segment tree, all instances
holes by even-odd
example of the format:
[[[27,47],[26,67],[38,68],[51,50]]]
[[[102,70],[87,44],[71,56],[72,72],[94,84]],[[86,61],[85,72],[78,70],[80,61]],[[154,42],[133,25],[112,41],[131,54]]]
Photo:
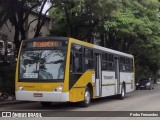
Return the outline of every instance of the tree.
[[[95,29],[99,24],[101,20],[102,20],[111,13],[114,7],[115,9],[116,5],[112,2],[104,0],[63,0],[64,1],[59,1],[57,2],[57,6],[52,9],[50,13],[50,15],[55,21],[55,26],[51,32],[54,35],[68,36],[80,39],[85,41],[92,42],[93,32],[94,34]],[[108,14],[106,14],[105,15],[106,11],[108,11]]]
[[[1,7],[2,5],[3,7],[3,8],[0,12],[0,27],[2,27],[2,26],[7,20],[12,12],[13,12],[11,8],[12,8],[12,4],[16,1],[15,0],[9,1],[11,0],[0,0]]]
[[[160,52],[159,45],[160,47],[160,30],[159,19],[157,16],[158,11],[159,13],[159,8],[160,2],[157,0],[149,0],[145,1],[141,0],[136,0],[134,1],[128,0],[126,1],[122,1],[121,6],[117,9],[115,13],[116,13],[115,16],[108,20],[106,20],[104,26],[107,33],[107,42],[106,46],[110,48],[129,53],[133,54],[135,56],[137,76],[143,75],[155,75],[159,68],[160,63],[158,61],[160,58],[158,53]]]
[[[3,7],[3,9],[0,15],[2,16],[0,20],[1,20],[0,26],[4,24],[8,18],[14,26],[15,28],[14,43],[15,41],[16,48],[20,48],[19,47],[21,40],[27,39],[26,38],[26,33],[29,29],[30,25],[31,24],[35,21],[37,21],[37,24],[35,29],[35,33],[34,37],[38,37],[41,29],[43,25],[46,18],[47,13],[53,6],[53,4],[47,9],[45,13],[42,13],[44,6],[47,2],[53,3],[52,2],[52,0],[5,0],[1,0]],[[36,11],[38,15],[38,17],[32,21],[30,23],[26,24],[28,19],[29,13]]]
[[[100,41],[100,45],[106,47],[135,55],[136,62],[136,66],[142,67],[143,68],[147,68],[150,73],[156,72],[159,68],[152,67],[153,65],[159,66],[160,62],[155,62],[151,59],[160,59],[156,52],[160,52],[158,48],[160,44],[160,29],[159,18],[156,16],[159,12],[160,1],[156,0],[145,0],[147,1],[141,0],[114,0],[110,1],[102,0],[81,0],[77,1],[73,0],[66,0],[64,1],[58,1],[58,6],[53,8],[50,14],[55,20],[55,26],[50,33],[53,35],[68,36],[76,38],[83,40],[88,39],[85,41],[92,42],[91,36],[95,38]],[[146,58],[147,62],[144,61],[143,58]],[[146,52],[142,52],[144,48]],[[150,56],[147,55],[150,53]],[[142,56],[144,57],[137,57]]]

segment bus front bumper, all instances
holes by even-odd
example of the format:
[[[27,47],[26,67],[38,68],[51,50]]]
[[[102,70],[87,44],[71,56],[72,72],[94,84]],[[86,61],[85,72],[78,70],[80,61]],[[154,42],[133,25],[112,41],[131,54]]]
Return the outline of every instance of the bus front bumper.
[[[69,92],[46,92],[42,91],[44,92],[40,91],[17,91],[15,92],[16,94],[16,100],[31,101],[37,101],[52,102],[65,102],[69,101]]]

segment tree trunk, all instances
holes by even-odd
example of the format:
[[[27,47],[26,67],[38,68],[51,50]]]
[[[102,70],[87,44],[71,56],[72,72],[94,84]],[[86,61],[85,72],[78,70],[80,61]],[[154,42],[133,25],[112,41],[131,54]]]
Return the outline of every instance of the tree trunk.
[[[15,27],[15,30],[14,41],[17,52],[20,46],[19,35],[19,31],[18,27]]]
[[[26,38],[25,30],[23,29],[20,30],[21,36],[21,40],[25,40]]]
[[[100,40],[100,46],[103,46],[104,48],[104,33],[100,33],[100,38],[101,42]]]

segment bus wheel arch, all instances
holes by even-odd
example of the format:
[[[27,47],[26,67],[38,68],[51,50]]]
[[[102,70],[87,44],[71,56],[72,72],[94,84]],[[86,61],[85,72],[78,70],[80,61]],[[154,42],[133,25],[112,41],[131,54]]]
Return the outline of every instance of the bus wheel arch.
[[[123,81],[122,85],[124,86],[125,94],[126,92],[126,83]]]
[[[93,99],[93,87],[91,83],[89,83],[88,82],[87,87],[89,90],[91,95],[91,99]]]
[[[84,96],[84,100],[80,102],[82,107],[88,107],[90,103],[92,98],[93,98],[93,88],[91,83],[88,83],[85,88]]]
[[[121,91],[119,95],[118,96],[119,99],[122,100],[125,98],[126,90],[126,85],[124,81],[123,80],[121,87]]]

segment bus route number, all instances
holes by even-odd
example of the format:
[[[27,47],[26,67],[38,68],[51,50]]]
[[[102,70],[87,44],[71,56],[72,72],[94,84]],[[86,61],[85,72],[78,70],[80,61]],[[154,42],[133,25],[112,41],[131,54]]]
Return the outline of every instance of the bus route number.
[[[56,41],[48,41],[46,42],[35,42],[33,43],[33,47],[58,47],[58,42]]]

